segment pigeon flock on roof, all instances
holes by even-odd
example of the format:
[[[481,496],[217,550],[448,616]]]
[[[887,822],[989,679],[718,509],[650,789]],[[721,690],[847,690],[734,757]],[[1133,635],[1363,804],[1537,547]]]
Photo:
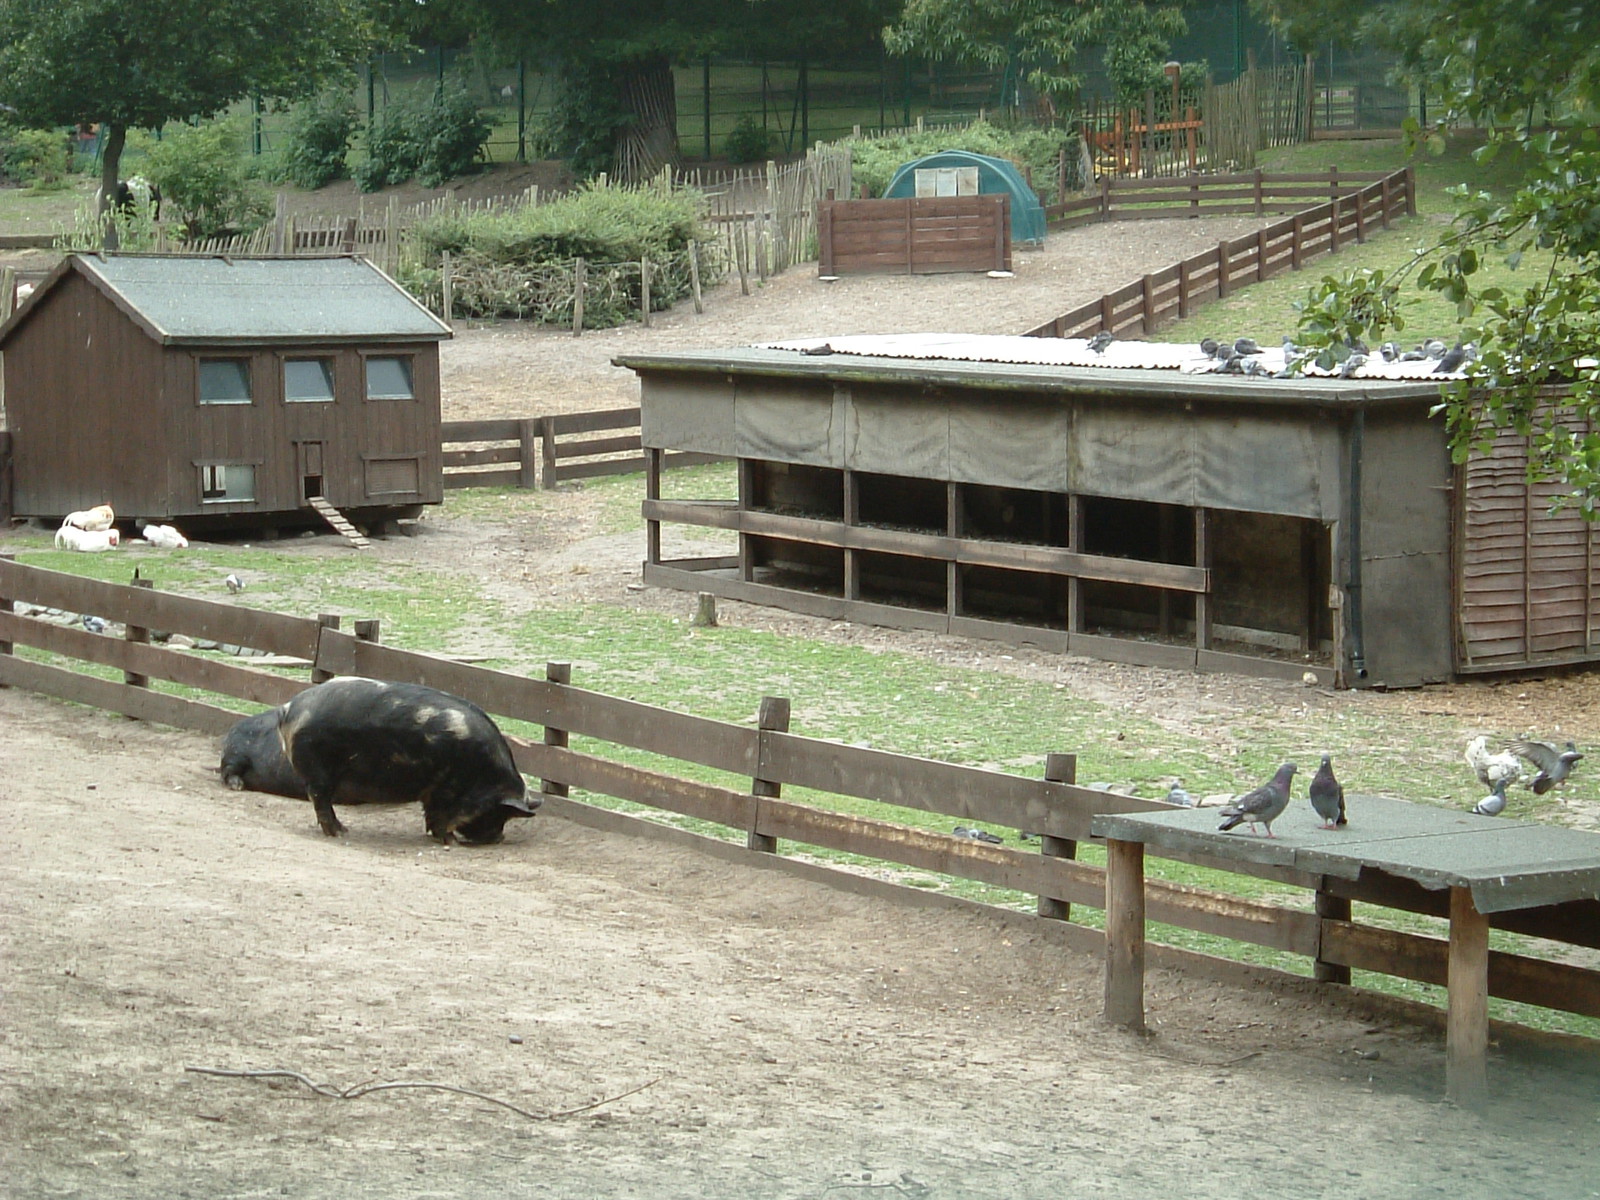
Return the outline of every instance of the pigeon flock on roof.
[[[1076,367],[1101,367],[1150,370],[1175,370],[1191,374],[1218,374],[1260,379],[1317,377],[1374,380],[1461,379],[1478,352],[1472,343],[1449,344],[1434,337],[1408,349],[1391,340],[1374,350],[1355,338],[1330,353],[1300,347],[1286,335],[1279,346],[1264,346],[1246,335],[1231,340],[1208,337],[1197,343],[1165,343],[1117,338],[1104,330],[1089,338],[1058,338],[1005,335],[937,333],[887,334],[795,339],[759,344],[759,348],[791,351],[808,356],[838,355]]]

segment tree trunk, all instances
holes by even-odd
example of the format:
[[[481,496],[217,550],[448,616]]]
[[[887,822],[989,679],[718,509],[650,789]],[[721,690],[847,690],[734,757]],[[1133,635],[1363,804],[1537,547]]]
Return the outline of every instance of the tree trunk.
[[[120,159],[125,145],[127,130],[123,124],[106,122],[103,127],[101,179],[96,214],[100,221],[103,234],[103,249],[113,252],[119,248],[119,238],[113,215],[120,170]]]
[[[669,58],[662,55],[618,65],[619,98],[633,118],[617,140],[613,176],[621,182],[637,183],[653,177],[666,165],[675,164],[678,158],[677,113],[675,83]]]

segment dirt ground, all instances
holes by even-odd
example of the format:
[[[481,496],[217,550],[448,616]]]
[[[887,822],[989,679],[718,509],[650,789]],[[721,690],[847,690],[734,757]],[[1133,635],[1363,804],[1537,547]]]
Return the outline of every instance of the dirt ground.
[[[0,797],[13,829],[1,852],[0,1193],[8,1197],[833,1197],[876,1194],[955,1200],[1077,1196],[1332,1197],[1571,1198],[1600,1195],[1595,1077],[1589,1060],[1495,1054],[1493,1110],[1475,1115],[1442,1104],[1443,1047],[1433,1030],[1290,989],[1242,988],[1156,970],[1150,980],[1151,1037],[1139,1039],[1100,1024],[1101,965],[1037,925],[955,907],[856,896],[745,860],[659,840],[602,833],[547,815],[512,826],[505,845],[477,850],[435,846],[414,810],[347,812],[348,837],[323,839],[306,804],[222,789],[212,740],[0,690]],[[1082,230],[1019,258],[1017,276],[820,281],[799,269],[745,298],[722,288],[699,318],[685,308],[644,329],[571,335],[505,327],[464,329],[444,350],[447,418],[534,414],[632,403],[631,376],[608,365],[623,350],[725,346],[768,338],[904,329],[1018,330],[1225,235],[1216,224],[1169,223]],[[1588,677],[1444,688],[1400,696],[1355,695],[1066,659],[959,639],[869,629],[728,604],[723,621],[887,647],[1018,675],[1048,674],[1096,698],[1199,731],[1264,702],[1313,707],[1409,705],[1502,724],[1559,720],[1579,741],[1600,734],[1600,706]],[[638,589],[639,538],[601,533],[591,497],[574,488],[559,513],[502,523],[438,514],[420,536],[378,542],[373,552],[476,575],[488,591],[523,604],[588,602],[684,607],[685,597]],[[526,1110],[441,1090],[390,1090],[347,1101],[314,1095],[296,1081],[201,1076],[184,1069],[291,1070],[333,1086],[420,1080],[471,1090]],[[556,581],[534,596],[524,576]]]

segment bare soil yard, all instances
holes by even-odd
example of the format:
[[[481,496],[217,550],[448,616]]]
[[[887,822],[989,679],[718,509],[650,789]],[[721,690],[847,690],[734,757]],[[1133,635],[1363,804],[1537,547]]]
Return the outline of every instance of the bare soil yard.
[[[214,741],[0,689],[0,798],[13,830],[1,852],[0,1193],[8,1197],[833,1197],[875,1195],[937,1198],[1190,1197],[1574,1198],[1600,1195],[1594,1062],[1496,1053],[1492,1112],[1469,1114],[1442,1104],[1443,1042],[1426,1027],[1291,986],[1245,988],[1157,970],[1149,983],[1153,1036],[1138,1039],[1100,1024],[1100,963],[1036,925],[908,894],[906,903],[849,894],[731,853],[596,831],[548,816],[513,825],[503,846],[476,850],[435,846],[414,810],[347,812],[348,837],[322,838],[307,804],[221,788]],[[1019,257],[1016,277],[894,278],[823,283],[797,269],[745,299],[723,288],[698,318],[686,306],[647,329],[571,335],[512,327],[465,329],[445,350],[446,418],[531,415],[634,403],[631,376],[608,361],[623,350],[722,346],[780,337],[917,328],[1015,332],[1230,233],[1209,224],[1170,222],[1090,228]],[[1006,673],[1047,673],[1090,696],[1201,730],[1266,701],[1317,709],[1419,705],[1507,726],[1556,720],[1579,741],[1600,736],[1600,706],[1588,677],[1436,689],[1407,696],[1352,695],[1115,666],[725,605],[724,621],[888,647]],[[378,543],[376,552],[477,576],[487,591],[522,604],[592,602],[688,608],[686,597],[635,590],[640,538],[602,533],[591,497],[574,488],[558,522],[431,516],[422,535]],[[444,1083],[510,1102],[541,1120],[456,1092],[396,1089],[348,1101],[317,1096],[293,1081],[198,1076],[183,1068],[291,1069],[337,1087],[391,1080]],[[556,581],[531,594],[524,577]]]

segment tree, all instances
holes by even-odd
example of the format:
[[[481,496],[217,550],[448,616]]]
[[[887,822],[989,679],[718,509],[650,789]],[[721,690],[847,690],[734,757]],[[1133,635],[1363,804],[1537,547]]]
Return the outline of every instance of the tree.
[[[1081,50],[1102,46],[1105,65],[1123,101],[1162,83],[1161,66],[1169,54],[1171,41],[1188,28],[1178,5],[1150,5],[1141,0],[906,0],[899,23],[885,31],[885,40],[891,52],[945,59],[995,69],[1015,66],[1033,89],[1056,100],[1071,100],[1082,86],[1082,75],[1075,69]]]
[[[99,124],[103,130],[100,209],[103,214],[115,195],[127,132],[131,127],[158,130],[169,122],[208,118],[249,95],[283,101],[312,95],[322,83],[360,61],[372,33],[369,10],[361,0],[238,0],[226,5],[197,4],[190,0],[0,0],[0,102],[14,106],[21,121],[41,125]],[[115,229],[107,223],[107,246],[115,249]]]
[[[1454,226],[1397,273],[1369,273],[1326,284],[1305,303],[1302,327],[1312,331],[1323,354],[1337,354],[1347,338],[1398,327],[1401,284],[1409,281],[1451,299],[1481,351],[1466,380],[1445,386],[1440,404],[1458,461],[1506,428],[1532,437],[1531,472],[1564,483],[1568,499],[1591,517],[1600,516],[1600,208],[1600,6],[1580,0],[1406,0],[1390,6],[1359,0],[1345,11],[1358,16],[1344,32],[1398,49],[1404,74],[1448,99],[1444,123],[1471,122],[1488,133],[1481,155],[1518,154],[1526,166],[1520,186],[1506,199],[1461,190]],[[1531,252],[1548,257],[1549,266],[1518,290],[1479,286],[1475,278],[1485,257],[1498,254],[1515,266]],[[1321,0],[1261,0],[1292,37],[1313,33]],[[1441,132],[1414,128],[1414,140],[1440,146]]]

